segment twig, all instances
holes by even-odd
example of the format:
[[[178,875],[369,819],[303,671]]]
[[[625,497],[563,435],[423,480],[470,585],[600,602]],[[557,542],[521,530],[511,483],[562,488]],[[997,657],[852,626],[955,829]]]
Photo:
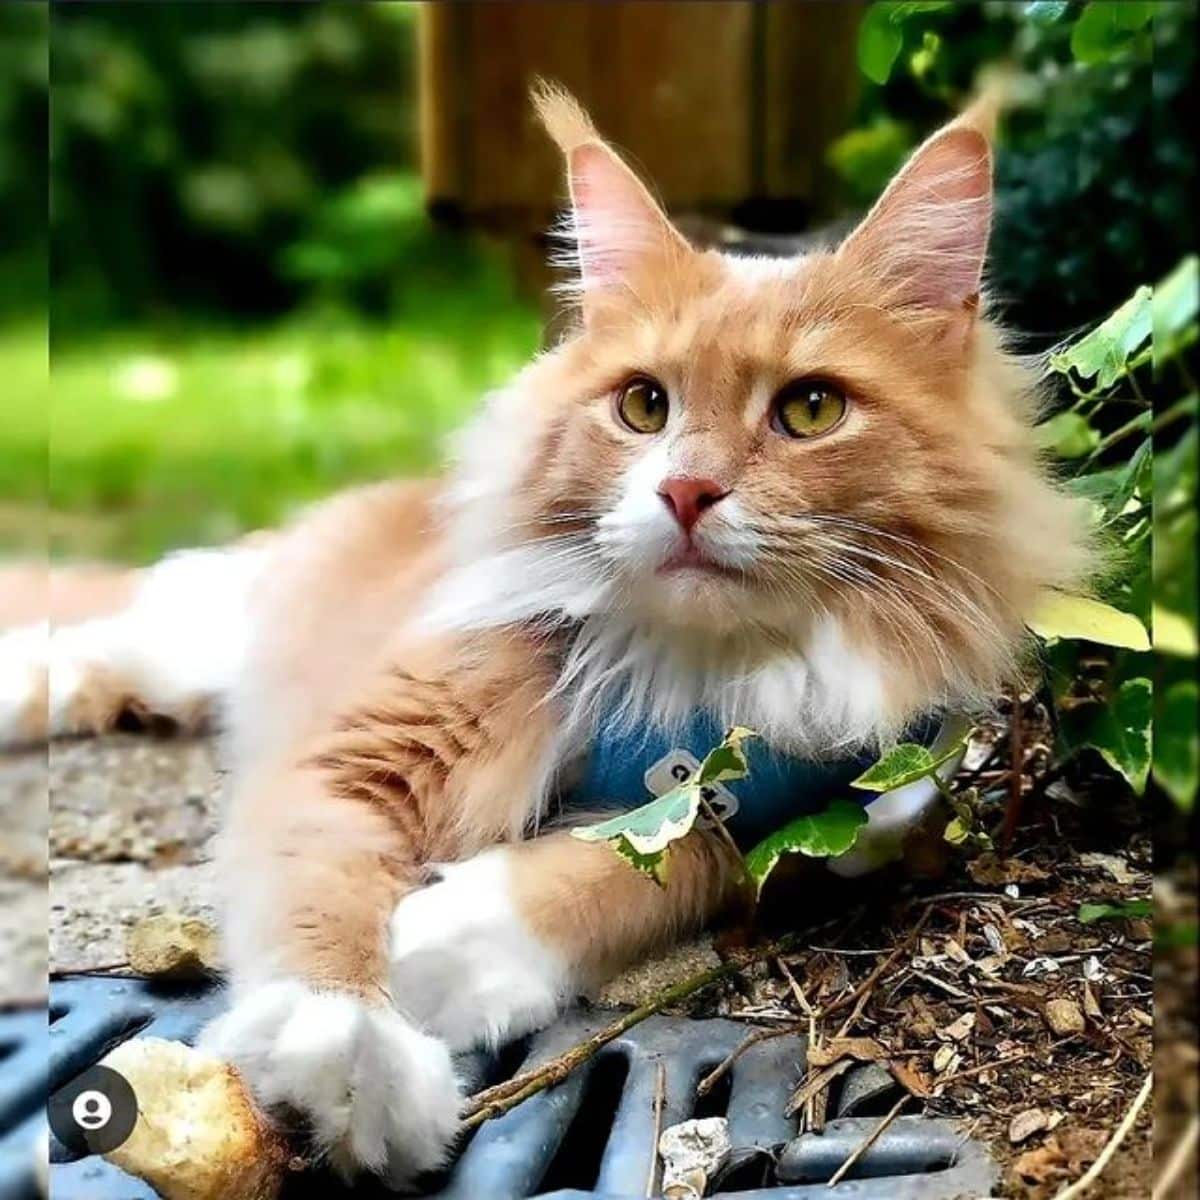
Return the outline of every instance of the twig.
[[[820,1035],[816,1015],[801,986],[792,975],[781,957],[776,962],[786,979],[797,1002],[808,1018],[808,1049],[810,1053],[818,1044]],[[804,1106],[804,1128],[812,1129],[817,1112],[817,1095],[825,1089],[817,1088],[806,1098]]]
[[[593,1057],[606,1045],[634,1026],[668,1005],[682,1000],[756,962],[779,955],[797,940],[798,935],[790,934],[770,944],[736,954],[719,966],[697,974],[667,988],[591,1036],[553,1059],[495,1086],[485,1089],[469,1099],[463,1111],[463,1128],[472,1128],[511,1109],[524,1100],[562,1081],[576,1068]]]
[[[653,1134],[649,1169],[645,1191],[645,1195],[648,1199],[654,1195],[658,1172],[658,1146],[661,1130],[665,1091],[665,1065],[660,1060],[657,1065],[656,1084],[653,1105]]]
[[[1054,1200],[1071,1200],[1080,1195],[1095,1182],[1107,1166],[1135,1122],[1151,1093],[1154,1073],[1150,1072],[1134,1100],[1101,1153],[1084,1174],[1076,1181],[1058,1193]]]
[[[1007,852],[1012,843],[1020,817],[1022,807],[1023,757],[1022,734],[1022,706],[1019,685],[1013,685],[1010,720],[1010,754],[1011,766],[1009,780],[1009,793],[1000,840],[1001,853]]]
[[[830,1179],[827,1186],[831,1188],[837,1185],[866,1152],[878,1139],[898,1115],[903,1105],[907,1103],[910,1097],[906,1091],[871,1133],[849,1156],[841,1165]]]
[[[941,1087],[954,1082],[980,1074],[988,1070],[999,1068],[1029,1057],[1033,1054],[1033,1050],[1027,1049],[1016,1053],[947,1075],[935,1081],[935,1086]]]
[[[1194,1157],[1200,1137],[1200,1116],[1193,1114],[1191,1120],[1173,1149],[1161,1173],[1153,1185],[1152,1200],[1166,1200],[1170,1191],[1186,1169],[1189,1161]]]
[[[914,943],[933,912],[933,904],[927,904],[925,910],[904,939],[884,960],[880,962],[867,978],[850,996],[835,1002],[821,1010],[820,1015],[823,1019],[847,1004],[853,1003],[854,1008],[837,1033],[836,1037],[842,1037],[860,1016],[867,999],[882,975],[910,945]]]
[[[745,1038],[711,1071],[698,1082],[696,1090],[698,1096],[705,1096],[746,1051],[759,1042],[794,1033],[800,1028],[800,1022],[793,1022],[788,1025],[771,1029],[756,1029]]]
[[[868,995],[883,973],[916,938],[932,913],[932,905],[928,905],[909,933],[854,991],[815,1011],[812,1018],[812,1025],[822,1020],[848,1005],[856,1005]],[[724,1075],[744,1052],[759,1041],[795,1032],[800,1026],[800,1022],[774,1030],[757,1030],[751,1034],[738,1046],[711,1072],[701,1080],[697,1087],[697,1094],[705,1095]],[[857,1008],[837,1036],[842,1036],[862,1010]]]

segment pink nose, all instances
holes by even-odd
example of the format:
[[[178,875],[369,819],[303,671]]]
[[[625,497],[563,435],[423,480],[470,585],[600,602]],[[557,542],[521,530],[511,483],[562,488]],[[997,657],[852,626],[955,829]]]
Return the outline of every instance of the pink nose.
[[[680,477],[665,479],[657,491],[670,509],[685,534],[689,534],[704,512],[729,493],[712,479]]]

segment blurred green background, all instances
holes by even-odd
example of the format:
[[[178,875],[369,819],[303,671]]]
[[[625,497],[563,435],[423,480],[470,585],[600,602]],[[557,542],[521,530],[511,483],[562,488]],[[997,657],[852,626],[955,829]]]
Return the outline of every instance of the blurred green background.
[[[434,467],[443,435],[539,344],[538,298],[519,295],[502,248],[428,222],[417,172],[416,6],[405,4],[97,4],[0,7],[0,369],[7,397],[0,437],[0,547],[36,548],[46,534],[40,504],[48,495],[53,552],[146,561],[172,546],[215,542],[269,522],[349,481]],[[1043,346],[1102,317],[1143,282],[1163,277],[1187,249],[1191,152],[1184,117],[1194,49],[1194,4],[932,2],[868,7],[853,63],[862,87],[852,126],[827,149],[849,211],[867,204],[918,139],[963,103],[981,67],[1007,59],[1021,71],[1023,92],[1001,140],[992,287],[1014,322]],[[46,254],[50,246],[52,409],[46,371]],[[52,200],[48,230],[44,192],[49,115]]]

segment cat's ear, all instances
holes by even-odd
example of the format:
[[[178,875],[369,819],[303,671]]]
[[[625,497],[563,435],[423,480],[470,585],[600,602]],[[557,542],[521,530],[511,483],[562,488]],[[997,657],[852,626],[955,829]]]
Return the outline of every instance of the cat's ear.
[[[654,260],[667,267],[675,256],[689,251],[685,238],[674,228],[645,185],[598,134],[587,115],[569,94],[547,83],[540,83],[533,92],[533,101],[540,120],[565,157],[571,201],[571,220],[568,232],[576,262],[585,317],[590,307],[605,295],[620,291],[632,272]]]
[[[956,317],[968,326],[976,313],[992,213],[992,168],[990,148],[982,115],[973,111],[931,136],[911,157],[861,223],[838,250],[839,258],[856,266],[879,283],[883,304]]]

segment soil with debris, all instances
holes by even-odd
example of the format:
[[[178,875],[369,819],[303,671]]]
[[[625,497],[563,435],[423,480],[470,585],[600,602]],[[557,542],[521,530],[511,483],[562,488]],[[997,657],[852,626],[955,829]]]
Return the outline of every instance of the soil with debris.
[[[917,883],[896,873],[854,885],[786,885],[767,912],[784,927],[820,926],[799,948],[742,974],[696,1010],[802,1031],[810,1036],[810,1067],[793,1101],[803,1129],[820,1129],[830,1094],[842,1072],[864,1061],[876,1063],[892,1077],[893,1099],[908,1093],[903,1111],[949,1117],[987,1144],[1004,1171],[997,1195],[1037,1200],[1054,1196],[1096,1160],[1145,1082],[1154,1058],[1153,924],[1147,917],[1111,917],[1084,923],[1080,906],[1147,900],[1151,894],[1151,843],[1143,804],[1104,776],[1061,778],[1047,798],[1046,747],[1033,720],[1025,741],[1021,813],[1008,854],[955,849],[938,880]],[[1152,1107],[1147,1103],[1089,1197],[1142,1197],[1150,1195]],[[1011,787],[1008,769],[999,764],[969,780],[983,791],[982,823],[999,829]],[[975,763],[1004,762],[1008,733],[996,730],[996,756],[976,748]],[[1195,1112],[1194,1068],[1179,1113]],[[1183,1071],[1171,1072],[1182,1089]]]

